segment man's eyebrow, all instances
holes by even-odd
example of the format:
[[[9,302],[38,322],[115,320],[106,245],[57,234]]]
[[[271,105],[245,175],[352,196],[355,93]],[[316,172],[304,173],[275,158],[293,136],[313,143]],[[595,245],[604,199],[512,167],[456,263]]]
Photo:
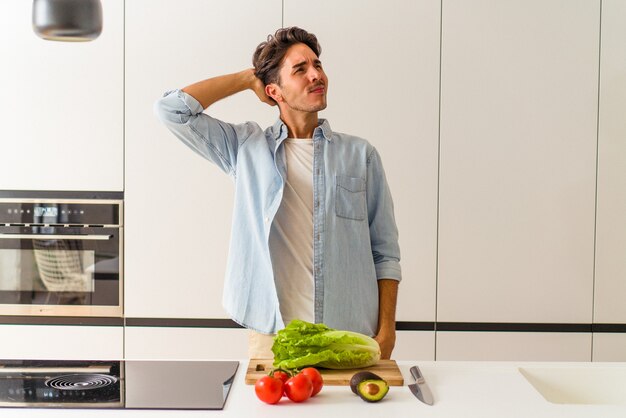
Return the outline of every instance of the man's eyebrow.
[[[296,69],[302,67],[306,65],[306,61],[302,61],[292,66],[292,69]],[[321,61],[319,59],[315,59],[313,62],[315,65],[320,64],[321,64]]]
[[[306,61],[301,61],[303,62],[300,62],[292,66],[292,69],[294,69],[305,66],[306,65]]]

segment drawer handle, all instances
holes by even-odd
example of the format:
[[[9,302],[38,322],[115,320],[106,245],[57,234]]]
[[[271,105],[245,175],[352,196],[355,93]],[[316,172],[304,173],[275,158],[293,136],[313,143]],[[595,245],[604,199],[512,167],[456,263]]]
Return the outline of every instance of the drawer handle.
[[[67,235],[45,234],[0,234],[0,239],[28,239],[51,240],[55,239],[58,240],[65,240],[63,239],[72,240],[109,240],[114,236],[110,235]]]

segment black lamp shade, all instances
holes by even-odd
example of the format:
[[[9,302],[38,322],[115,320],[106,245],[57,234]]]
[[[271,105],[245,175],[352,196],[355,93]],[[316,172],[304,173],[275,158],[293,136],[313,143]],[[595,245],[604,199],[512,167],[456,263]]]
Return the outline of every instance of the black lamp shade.
[[[100,34],[102,30],[102,6],[100,0],[33,0],[33,28],[36,34],[40,37],[47,40],[64,41],[90,41],[96,39]]]

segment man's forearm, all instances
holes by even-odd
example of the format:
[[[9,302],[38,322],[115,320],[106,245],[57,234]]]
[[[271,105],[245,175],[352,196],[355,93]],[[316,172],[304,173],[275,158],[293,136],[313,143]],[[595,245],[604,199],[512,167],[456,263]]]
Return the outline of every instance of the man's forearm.
[[[382,328],[387,328],[392,327],[395,331],[395,322],[398,287],[398,281],[393,279],[378,279],[379,299],[379,308],[378,331],[379,333]]]
[[[389,359],[395,345],[395,320],[398,288],[399,281],[392,279],[378,279],[379,299],[379,305],[378,326],[376,339],[379,343],[381,347],[381,358],[385,359]]]
[[[252,88],[257,79],[256,78],[252,69],[248,69],[236,73],[210,78],[190,85],[182,89],[186,93],[194,97],[205,109],[214,103],[236,93]]]

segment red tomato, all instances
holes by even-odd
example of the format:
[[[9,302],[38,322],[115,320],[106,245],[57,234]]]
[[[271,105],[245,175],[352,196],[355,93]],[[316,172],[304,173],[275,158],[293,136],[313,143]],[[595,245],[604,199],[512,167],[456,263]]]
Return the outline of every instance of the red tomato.
[[[286,383],[290,376],[287,372],[279,369],[272,371],[272,376],[279,379],[283,381],[283,383]]]
[[[309,377],[311,381],[313,386],[312,397],[319,393],[323,386],[323,379],[321,373],[315,368],[311,367],[307,367],[300,372]]]
[[[290,374],[287,372],[280,369],[275,369],[270,375],[283,381],[285,384],[290,377]],[[284,392],[284,385],[283,388],[283,396],[287,396]]]
[[[257,396],[260,400],[269,404],[274,404],[278,403],[281,398],[283,394],[283,382],[281,379],[275,378],[271,376],[264,376],[255,382],[255,392]]]
[[[298,373],[297,375],[290,378],[285,384],[284,390],[287,397],[291,400],[295,402],[302,402],[310,398],[313,391],[313,386],[310,378],[302,373]]]

